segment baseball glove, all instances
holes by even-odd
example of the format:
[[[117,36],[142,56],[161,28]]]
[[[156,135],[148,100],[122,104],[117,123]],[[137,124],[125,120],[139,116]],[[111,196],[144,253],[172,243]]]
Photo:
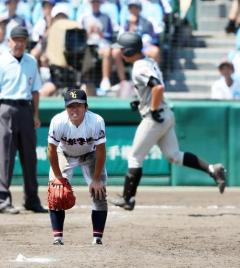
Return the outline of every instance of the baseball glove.
[[[54,210],[66,210],[72,208],[75,204],[76,197],[74,195],[72,187],[68,180],[65,178],[57,178],[49,182],[48,189],[48,203],[49,209]]]

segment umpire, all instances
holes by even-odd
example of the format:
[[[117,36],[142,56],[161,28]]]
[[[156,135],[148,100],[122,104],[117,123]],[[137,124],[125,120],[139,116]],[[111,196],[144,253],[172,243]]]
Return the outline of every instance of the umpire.
[[[36,137],[35,128],[39,127],[40,123],[38,111],[39,95],[38,91],[41,86],[40,76],[38,70],[37,63],[34,58],[25,52],[28,38],[28,33],[27,29],[21,26],[16,26],[11,30],[9,41],[9,51],[0,54],[0,213],[18,214],[19,210],[13,207],[11,195],[9,188],[11,184],[16,153],[18,149],[23,172],[24,186],[24,206],[26,210],[30,210],[39,213],[48,212],[41,205],[38,195],[38,184],[36,176],[36,166],[37,162],[36,155]]]

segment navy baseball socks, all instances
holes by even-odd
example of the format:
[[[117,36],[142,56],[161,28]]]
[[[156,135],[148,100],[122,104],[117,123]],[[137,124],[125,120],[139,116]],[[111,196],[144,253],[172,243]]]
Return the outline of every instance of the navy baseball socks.
[[[65,211],[63,210],[58,211],[52,210],[51,209],[49,213],[51,222],[53,233],[54,238],[53,245],[64,245],[63,235],[63,231],[65,216]],[[102,244],[102,239],[106,221],[107,215],[107,211],[100,211],[92,210],[92,216],[91,214],[92,219],[93,233],[93,240],[92,244]]]
[[[63,230],[65,215],[65,211],[63,210],[58,211],[52,210],[50,210],[50,217],[53,233],[54,238],[53,245],[64,245],[63,236]]]
[[[106,221],[107,217],[107,210],[102,211],[92,210],[91,219],[92,217],[93,235],[93,239],[92,244],[95,245],[102,245],[102,239],[104,231]]]
[[[125,178],[124,188],[123,191],[123,195],[116,199],[111,201],[111,203],[124,209],[130,211],[134,209],[135,205],[135,197],[138,185],[139,185],[142,175],[142,168],[129,168],[128,172]]]

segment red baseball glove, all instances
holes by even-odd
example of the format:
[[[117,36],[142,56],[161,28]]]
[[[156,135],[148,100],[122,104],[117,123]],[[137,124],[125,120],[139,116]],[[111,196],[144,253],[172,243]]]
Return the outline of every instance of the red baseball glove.
[[[54,210],[66,210],[72,208],[75,204],[76,197],[74,195],[72,187],[68,180],[65,178],[57,178],[52,181],[49,181],[48,190],[48,203],[49,209]]]

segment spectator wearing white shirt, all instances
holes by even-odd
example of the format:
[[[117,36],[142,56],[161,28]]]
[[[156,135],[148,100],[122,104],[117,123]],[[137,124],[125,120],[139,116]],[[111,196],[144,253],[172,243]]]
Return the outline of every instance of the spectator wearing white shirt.
[[[234,67],[232,63],[227,61],[223,61],[219,66],[218,68],[221,75],[219,79],[214,82],[211,88],[211,98],[214,99],[230,100],[233,99],[240,99],[240,78],[236,76],[233,75],[234,71]]]
[[[111,68],[111,47],[113,36],[113,27],[112,22],[109,16],[101,11],[100,7],[104,0],[88,0],[91,6],[91,10],[87,13],[82,14],[78,19],[80,27],[86,30],[88,35],[88,41],[87,41],[89,45],[95,45],[97,48],[98,54],[102,59],[102,74],[100,85],[99,84],[100,90],[96,93],[99,95],[104,95],[110,90],[111,86],[110,76]]]
[[[35,43],[36,42],[40,41],[41,38],[45,36],[47,30],[51,24],[52,19],[51,14],[52,8],[53,8],[55,4],[55,0],[42,0],[42,4],[41,2],[43,16],[39,18],[35,25],[34,26],[32,32],[32,39]]]

